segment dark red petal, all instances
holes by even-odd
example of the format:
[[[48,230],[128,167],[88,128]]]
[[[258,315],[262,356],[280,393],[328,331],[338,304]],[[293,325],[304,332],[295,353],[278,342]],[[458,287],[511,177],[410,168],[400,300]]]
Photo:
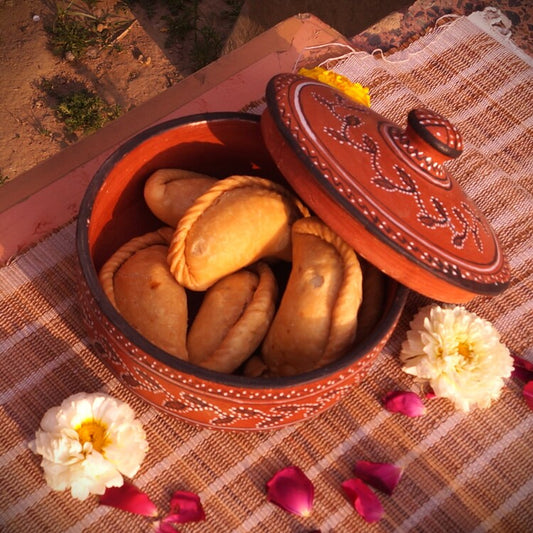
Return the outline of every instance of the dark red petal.
[[[521,380],[525,382],[533,380],[533,364],[527,360],[518,356],[511,354],[513,358],[514,370],[513,368],[512,376]]]
[[[302,470],[295,466],[290,466],[280,470],[266,483],[267,493],[267,499],[288,512],[301,516],[307,516],[311,513],[314,497],[314,487],[312,483]]]
[[[379,521],[382,517],[384,513],[383,507],[376,494],[362,480],[355,478],[343,482],[341,485],[352,504],[356,510],[367,522],[372,523]]]
[[[199,497],[197,494],[187,491],[176,491],[172,496],[170,503],[170,512],[165,517],[162,522],[170,524],[176,524],[190,522],[196,522],[205,520],[205,513]]]
[[[402,475],[403,470],[399,467],[390,463],[378,463],[367,461],[359,461],[355,464],[354,471],[356,476],[363,481],[371,486],[388,494],[392,494]]]
[[[158,515],[158,511],[156,506],[149,498],[146,493],[142,492],[132,484],[125,481],[121,487],[111,487],[107,488],[104,494],[100,498],[100,504],[117,508],[132,513],[147,516],[154,517]]]
[[[533,410],[533,381],[529,381],[524,387],[522,393],[523,391],[523,396],[526,402],[526,403],[531,410]]]
[[[426,409],[420,397],[416,393],[409,391],[392,391],[387,393],[383,401],[384,407],[391,412],[404,414],[405,416],[412,417],[416,417],[424,415],[426,411]]]

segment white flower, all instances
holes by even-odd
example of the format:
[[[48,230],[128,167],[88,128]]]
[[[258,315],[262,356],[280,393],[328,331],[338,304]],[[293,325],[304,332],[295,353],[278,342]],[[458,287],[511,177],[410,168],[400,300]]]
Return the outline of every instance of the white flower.
[[[410,323],[411,330],[407,334],[407,338],[402,345],[400,359],[404,363],[403,371],[418,377],[420,382],[429,384],[437,396],[448,398],[461,410],[469,411],[471,406],[489,407],[492,400],[498,399],[504,383],[503,378],[510,377],[513,367],[513,360],[506,346],[500,342],[500,335],[491,323],[459,306],[444,308],[434,304],[421,309]]]
[[[50,408],[45,414],[33,441],[28,444],[33,452],[42,456],[41,464],[48,485],[55,490],[63,490],[70,488],[73,497],[82,500],[86,499],[89,494],[103,494],[107,487],[122,486],[123,476],[132,477],[136,474],[146,454],[148,447],[144,430],[140,422],[135,419],[135,413],[127,404],[102,393],[85,394],[79,393],[65,399],[59,407]]]

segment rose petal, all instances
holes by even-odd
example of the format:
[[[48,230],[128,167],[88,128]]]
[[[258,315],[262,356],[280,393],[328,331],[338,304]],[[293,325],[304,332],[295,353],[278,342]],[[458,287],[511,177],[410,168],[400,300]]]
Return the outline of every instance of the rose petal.
[[[367,461],[359,461],[355,464],[354,471],[356,476],[363,481],[371,486],[388,494],[392,494],[400,479],[403,472],[402,468],[390,463],[379,463]]]
[[[121,487],[108,487],[105,492],[100,498],[100,504],[117,508],[132,513],[141,515],[154,517],[158,515],[158,511],[156,506],[149,498],[146,493],[141,491],[133,485],[125,481]]]
[[[312,483],[302,470],[295,466],[290,466],[278,471],[266,484],[268,500],[290,513],[302,516],[309,516],[312,510],[314,495],[314,487]]]
[[[527,360],[518,356],[511,354],[513,358],[513,362],[514,368],[511,376],[526,382],[533,379],[533,364]]]
[[[522,393],[523,391],[523,396],[526,402],[526,403],[531,410],[533,410],[533,381],[529,381],[524,387]]]
[[[426,411],[426,409],[421,399],[416,393],[409,391],[392,391],[387,393],[383,400],[384,406],[387,410],[391,412],[404,414],[405,416],[412,417],[416,417],[424,415]]]
[[[162,522],[169,524],[176,524],[190,522],[196,522],[205,520],[205,513],[199,497],[197,494],[186,491],[175,491],[170,502],[170,511],[168,515],[166,515]]]
[[[350,500],[356,510],[367,522],[372,523],[379,521],[382,517],[384,513],[383,507],[376,494],[362,480],[355,478],[343,482],[341,485],[347,496]]]

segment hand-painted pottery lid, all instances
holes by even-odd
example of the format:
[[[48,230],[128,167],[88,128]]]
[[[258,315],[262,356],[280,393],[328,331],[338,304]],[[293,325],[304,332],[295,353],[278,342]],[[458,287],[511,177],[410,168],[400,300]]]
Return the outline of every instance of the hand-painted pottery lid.
[[[444,118],[426,109],[416,109],[410,112],[405,130],[365,106],[356,103],[338,90],[320,82],[296,74],[279,74],[270,80],[266,91],[267,108],[262,117],[263,137],[268,148],[282,172],[296,192],[319,217],[355,248],[357,252],[388,275],[420,293],[440,301],[458,303],[468,301],[478,294],[494,295],[504,290],[509,281],[509,269],[496,236],[487,220],[443,166],[445,160],[459,156],[462,151],[462,140],[458,131]]]

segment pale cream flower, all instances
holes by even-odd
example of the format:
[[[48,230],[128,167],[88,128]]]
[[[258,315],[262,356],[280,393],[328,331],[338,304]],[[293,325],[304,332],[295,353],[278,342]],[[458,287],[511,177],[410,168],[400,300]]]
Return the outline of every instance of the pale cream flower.
[[[28,444],[33,452],[42,456],[41,466],[47,483],[53,490],[64,490],[70,488],[73,497],[82,500],[86,499],[90,494],[103,494],[107,487],[122,486],[123,476],[132,477],[136,474],[148,450],[145,433],[140,421],[135,419],[135,413],[127,404],[102,393],[78,393],[64,400],[61,405],[49,409],[45,414],[33,441]]]
[[[513,360],[506,346],[500,342],[500,335],[490,322],[479,317],[460,306],[451,307],[442,307],[434,304],[422,308],[410,323],[411,330],[407,334],[407,338],[402,345],[400,357],[404,371],[417,377],[419,381],[430,386],[438,397],[444,397],[453,401],[456,407],[464,411],[469,411],[472,406],[489,407],[492,401],[498,399],[506,377],[510,377],[513,367]]]

